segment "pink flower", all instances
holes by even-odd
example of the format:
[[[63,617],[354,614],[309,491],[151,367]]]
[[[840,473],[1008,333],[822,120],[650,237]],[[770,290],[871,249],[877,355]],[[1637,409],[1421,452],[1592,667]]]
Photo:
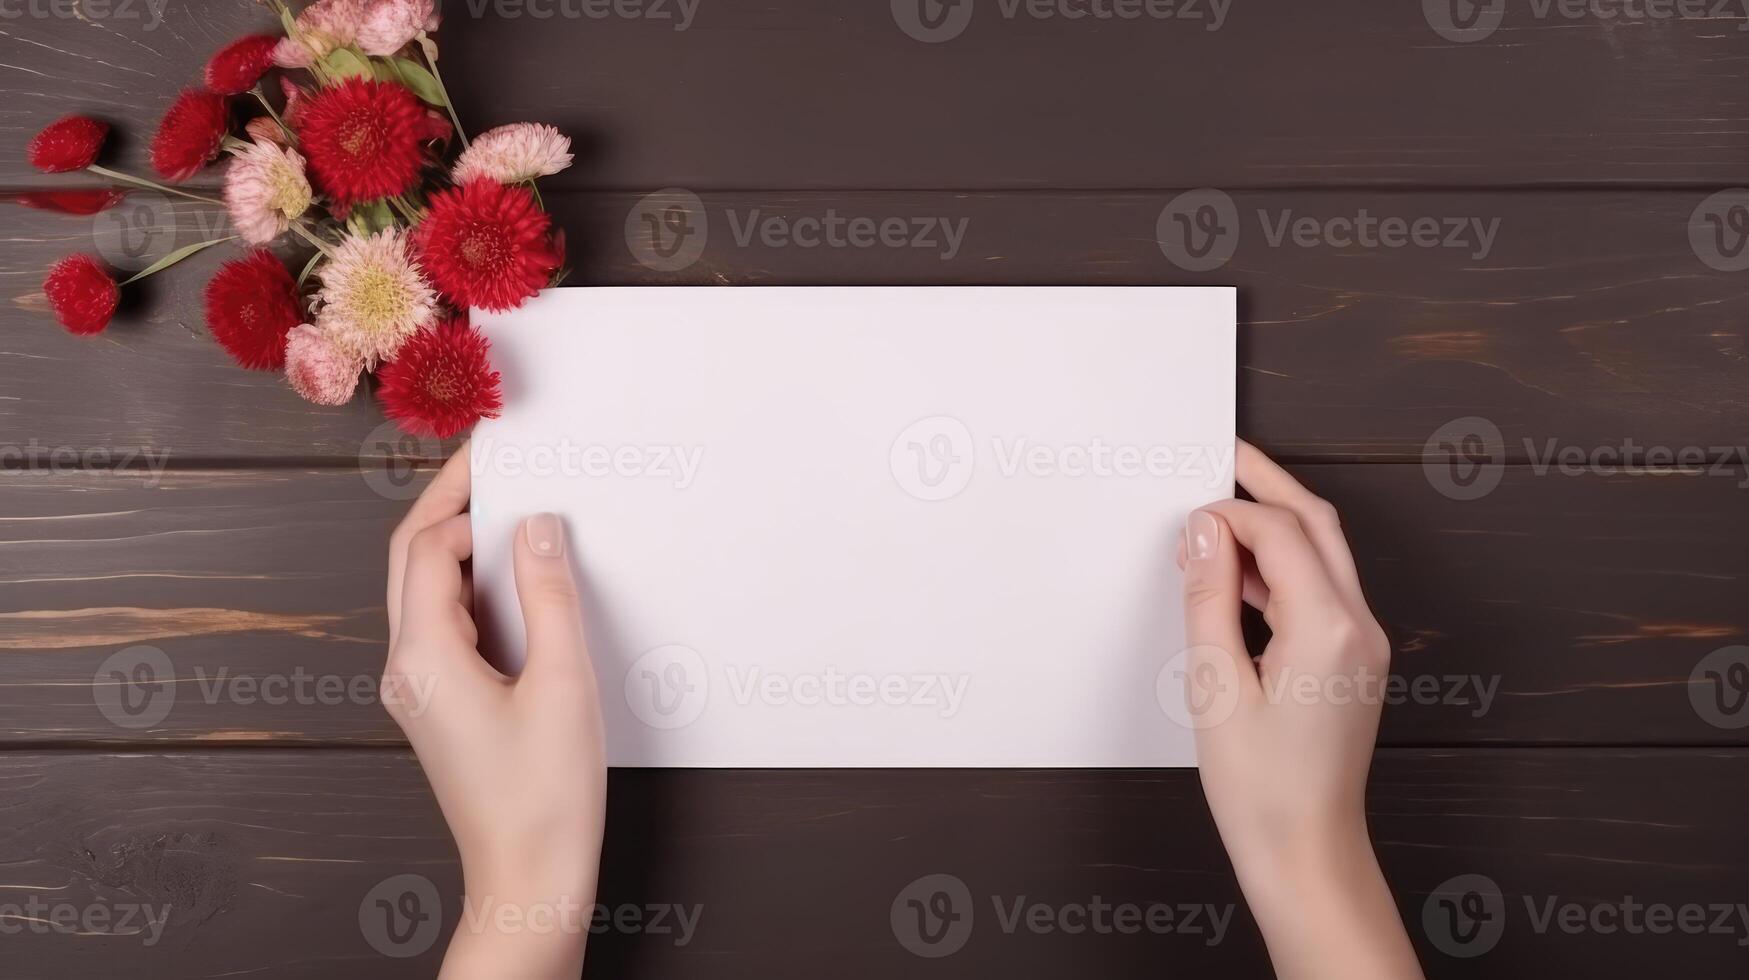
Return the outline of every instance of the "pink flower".
[[[484,177],[505,184],[515,184],[558,173],[571,165],[570,140],[552,126],[534,123],[518,123],[498,127],[479,135],[457,160],[451,175],[455,183],[464,184],[478,177]]]
[[[354,393],[363,364],[361,360],[341,349],[331,337],[308,323],[293,328],[287,335],[285,354],[287,382],[300,396],[314,404],[333,406],[342,405],[349,401]]]
[[[381,57],[392,56],[409,43],[422,31],[433,31],[439,25],[432,0],[373,0],[357,32],[358,44],[366,54]]]
[[[281,68],[307,68],[335,50],[355,43],[365,15],[365,0],[317,0],[296,16],[293,33],[278,43],[273,52],[272,61]]]
[[[437,311],[437,296],[409,254],[403,232],[390,228],[368,237],[349,235],[316,272],[323,285],[317,296],[316,325],[343,351],[362,360],[368,368],[393,355],[419,329],[432,320]]]
[[[263,245],[284,233],[312,204],[312,189],[305,175],[303,157],[295,151],[272,142],[256,141],[237,153],[229,167],[224,186],[224,198],[233,224],[242,238],[251,244]]]

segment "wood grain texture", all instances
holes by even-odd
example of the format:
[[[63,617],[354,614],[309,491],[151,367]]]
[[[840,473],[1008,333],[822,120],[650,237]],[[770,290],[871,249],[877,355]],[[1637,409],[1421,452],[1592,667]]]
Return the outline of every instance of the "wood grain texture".
[[[43,176],[28,166],[24,152],[27,141],[46,124],[71,112],[93,116],[112,123],[112,136],[102,164],[144,176],[150,176],[148,147],[160,119],[181,88],[199,85],[201,72],[210,55],[241,34],[273,28],[278,18],[265,6],[239,0],[19,0],[0,11],[0,86],[7,96],[0,105],[0,188],[87,186],[99,182],[82,174]],[[199,185],[216,185],[219,171],[210,169],[189,183]]]
[[[1089,13],[1098,5],[1082,2],[1023,5],[987,0],[949,7],[971,15],[963,34],[944,43],[922,44],[900,30],[889,3],[848,0],[814,3],[699,5],[691,27],[678,32],[679,19],[564,16],[584,5],[553,0],[466,0],[446,4],[448,50],[457,76],[495,81],[458,89],[457,102],[471,126],[541,118],[585,139],[586,152],[564,186],[635,188],[1132,188],[1380,183],[1451,184],[1738,182],[1749,154],[1742,8],[1707,6],[1699,19],[1567,18],[1514,2],[1496,32],[1474,43],[1452,43],[1432,30],[1419,2],[1233,3],[1217,31],[1211,2],[1166,5],[1182,16],[1130,20],[1028,16],[1034,6]]]
[[[1084,976],[1092,962],[1102,977],[1269,977],[1261,942],[1239,896],[1192,771],[665,771],[615,771],[609,790],[608,848],[598,902],[622,916],[681,906],[697,919],[691,933],[608,927],[592,938],[588,977],[634,978]],[[442,941],[415,932],[382,956],[366,936],[385,937],[378,884],[408,874],[430,883],[414,911],[450,927],[462,914],[455,854],[415,761],[407,753],[254,750],[131,754],[10,752],[0,756],[0,904],[58,906],[119,916],[131,905],[152,906],[164,924],[159,935],[58,934],[39,924],[8,918],[7,973],[36,980],[106,976],[121,968],[136,976],[431,977]],[[1697,980],[1738,977],[1745,926],[1734,909],[1742,901],[1749,850],[1741,834],[1749,760],[1742,750],[1384,751],[1375,763],[1369,806],[1379,852],[1431,977],[1558,975],[1625,979],[1656,975],[1672,961]],[[1642,905],[1731,905],[1726,931],[1703,935],[1540,931],[1525,903],[1597,909],[1630,897]],[[893,905],[914,880],[948,874],[965,884],[973,928],[962,950],[937,960],[913,956],[894,927]],[[1172,906],[1179,931],[1130,935],[1003,928],[1002,916],[1020,899],[1053,910],[1093,903]],[[1422,914],[1464,875],[1482,875],[1498,889],[1506,917],[1496,946],[1476,958],[1451,958],[1443,919]],[[1214,909],[1187,920],[1178,909],[1191,905]]]
[[[371,470],[9,473],[0,484],[0,548],[7,570],[0,596],[0,741],[400,742],[400,735],[376,702],[375,680],[384,656],[382,587],[386,536],[425,476]],[[1581,477],[1510,466],[1493,492],[1474,501],[1449,499],[1421,466],[1307,465],[1295,469],[1304,482],[1339,506],[1376,611],[1394,635],[1400,688],[1393,689],[1382,736],[1384,744],[1745,744],[1749,707],[1725,716],[1708,710],[1719,682],[1699,667],[1704,656],[1749,638],[1741,597],[1749,569],[1743,550],[1746,470]],[[156,672],[138,676],[114,656],[141,644],[164,652]],[[175,694],[162,716],[147,716],[151,700],[170,687]],[[120,714],[115,698],[133,698]]]
[[[1689,192],[1465,193],[1283,191],[1236,194],[1240,236],[1230,263],[1207,272],[1187,272],[1169,261],[1156,240],[1156,225],[1174,193],[1090,194],[769,193],[702,195],[704,245],[695,263],[661,272],[641,265],[631,249],[649,237],[639,194],[550,195],[548,201],[568,235],[576,284],[1237,284],[1240,288],[1241,432],[1271,452],[1288,459],[1421,459],[1432,434],[1455,417],[1484,416],[1502,432],[1501,458],[1525,462],[1556,446],[1700,448],[1710,459],[1744,453],[1742,420],[1749,411],[1749,280],[1705,265],[1688,244],[1688,220],[1704,195]],[[132,267],[223,227],[218,215],[146,196],[89,219],[9,209],[13,232],[0,263],[0,282],[11,300],[0,367],[0,414],[21,444],[163,451],[184,459],[350,459],[396,452],[435,458],[446,448],[396,439],[365,392],[340,410],[308,407],[272,373],[237,370],[204,333],[200,289],[229,247],[212,250],[145,284],[131,308],[99,338],[69,337],[42,311],[42,268],[69,251],[92,250]],[[1353,219],[1369,216],[1471,221],[1463,246],[1414,247],[1302,246],[1277,235],[1283,221]],[[853,220],[901,222],[895,246],[806,245],[822,224]]]

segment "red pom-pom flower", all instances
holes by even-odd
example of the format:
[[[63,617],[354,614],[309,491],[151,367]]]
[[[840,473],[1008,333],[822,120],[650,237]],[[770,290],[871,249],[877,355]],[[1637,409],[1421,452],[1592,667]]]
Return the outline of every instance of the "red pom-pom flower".
[[[51,307],[62,325],[73,334],[88,335],[102,331],[109,323],[119,303],[119,287],[109,272],[90,255],[74,254],[63,259],[52,268],[45,279],[43,288]]]
[[[340,207],[402,193],[416,182],[424,160],[420,140],[426,130],[425,112],[410,91],[401,85],[356,78],[320,90],[299,103],[295,120],[311,170],[322,190]]]
[[[108,124],[88,117],[71,115],[54,122],[39,132],[27,145],[27,156],[32,167],[47,173],[60,173],[81,170],[95,162],[109,131]]]
[[[163,118],[151,146],[151,160],[154,170],[167,181],[177,182],[188,179],[217,156],[229,127],[228,103],[224,96],[199,89],[189,89],[182,92]]]
[[[295,283],[283,263],[268,250],[256,249],[243,258],[225,263],[206,287],[205,306],[208,329],[221,346],[245,369],[278,369],[284,367],[286,334],[303,320]]]
[[[205,67],[204,82],[208,90],[225,95],[237,95],[248,91],[255,86],[273,65],[272,54],[280,38],[267,35],[251,35],[232,42],[214,55]]]
[[[537,206],[529,189],[481,178],[431,196],[429,212],[415,232],[421,262],[439,292],[456,307],[503,311],[517,307],[548,283],[562,259],[550,236],[550,217]]]
[[[379,395],[387,416],[400,422],[402,428],[415,436],[453,437],[484,418],[496,418],[502,406],[499,375],[489,364],[489,341],[463,317],[459,317],[415,334],[378,373]]]

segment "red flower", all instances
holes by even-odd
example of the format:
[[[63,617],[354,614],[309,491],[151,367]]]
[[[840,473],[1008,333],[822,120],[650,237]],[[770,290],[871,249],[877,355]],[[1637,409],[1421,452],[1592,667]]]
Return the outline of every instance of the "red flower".
[[[561,259],[549,235],[550,217],[536,205],[528,188],[507,186],[482,177],[454,189],[439,192],[431,197],[429,213],[414,233],[422,264],[439,292],[456,307],[502,311],[515,308],[549,282]]]
[[[483,418],[496,418],[502,406],[499,374],[490,367],[488,340],[462,316],[415,334],[378,373],[379,395],[387,416],[400,422],[403,430],[417,436],[433,435],[442,440],[457,435]]]
[[[279,39],[268,35],[250,35],[233,42],[216,53],[207,64],[204,73],[205,84],[211,91],[226,95],[242,94],[253,88],[273,65],[271,55]]]
[[[209,283],[204,297],[208,330],[237,363],[248,369],[280,369],[284,366],[286,334],[304,319],[294,280],[282,262],[266,249],[256,249],[243,258],[225,263]]]
[[[81,216],[90,216],[112,208],[127,199],[128,191],[106,188],[101,189],[25,192],[16,194],[12,199],[20,205],[35,209]]]
[[[341,207],[405,192],[416,182],[423,160],[420,143],[425,130],[424,111],[409,90],[397,84],[353,78],[316,92],[300,102],[296,116],[302,146],[319,187]]]
[[[119,287],[108,271],[89,255],[75,254],[63,259],[52,268],[44,280],[44,292],[60,323],[73,334],[88,335],[102,331],[109,323],[119,302]]]
[[[109,131],[109,124],[88,117],[71,115],[50,124],[38,133],[28,144],[27,155],[32,166],[46,173],[59,173],[81,170],[95,162]]]
[[[229,128],[228,100],[218,94],[198,89],[187,89],[182,92],[165,115],[151,145],[151,160],[154,170],[167,181],[178,182],[188,179],[218,155],[222,141]]]

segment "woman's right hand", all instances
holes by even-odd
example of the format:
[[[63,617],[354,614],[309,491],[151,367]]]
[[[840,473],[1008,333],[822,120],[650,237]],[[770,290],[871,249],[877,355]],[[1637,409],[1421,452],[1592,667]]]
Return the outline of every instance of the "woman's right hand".
[[[1238,877],[1283,980],[1406,980],[1422,974],[1371,846],[1365,819],[1365,791],[1389,667],[1389,642],[1369,610],[1334,508],[1249,444],[1238,444],[1237,480],[1257,501],[1226,500],[1195,511],[1188,520],[1180,556],[1185,569],[1186,683],[1203,789]],[[1273,634],[1261,656],[1253,661],[1241,631],[1240,612],[1246,602],[1260,609]]]

